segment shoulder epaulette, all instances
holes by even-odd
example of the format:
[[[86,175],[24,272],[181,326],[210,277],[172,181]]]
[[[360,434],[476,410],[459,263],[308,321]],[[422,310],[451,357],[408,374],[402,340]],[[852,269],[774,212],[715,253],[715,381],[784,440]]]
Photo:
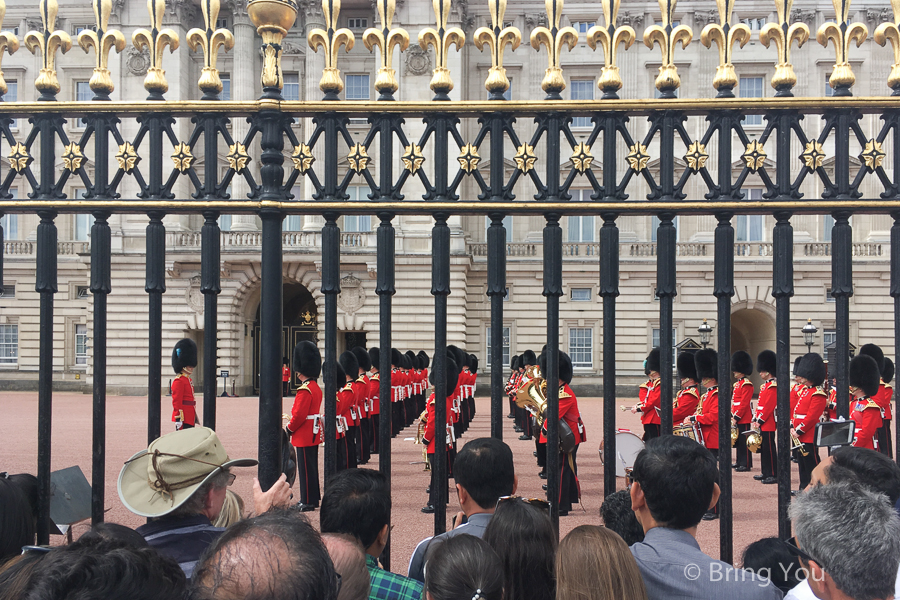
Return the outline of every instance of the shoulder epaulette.
[[[868,398],[868,401],[865,407],[866,408],[876,408],[880,409],[880,408],[877,403],[876,404],[874,400]]]
[[[701,396],[700,395],[697,388],[695,387],[690,387],[683,390],[686,392],[694,395],[699,398]]]
[[[573,395],[566,392],[564,387],[559,388],[559,399],[562,399],[574,397]]]
[[[341,391],[350,390],[352,391],[352,382],[350,382],[348,381],[342,389],[341,387]]]
[[[744,377],[741,384],[742,386],[747,385],[753,386],[752,382],[749,379],[745,378]]]
[[[893,389],[893,388],[892,384],[888,383],[883,383],[884,387],[887,389]]]
[[[380,373],[377,372],[370,376],[370,381],[373,380],[380,380]]]
[[[365,381],[365,375],[363,374],[358,377],[356,381],[364,383]]]
[[[185,376],[184,373],[178,373],[174,379],[178,380],[177,379]]]
[[[818,387],[816,388],[815,388],[812,394],[813,395],[821,395],[827,397],[827,395],[823,389],[819,387]]]
[[[643,383],[639,385],[639,388],[647,388],[649,387],[647,383]]]
[[[304,381],[298,388],[298,392],[300,390],[309,390],[309,381],[311,380],[306,380],[308,381]]]

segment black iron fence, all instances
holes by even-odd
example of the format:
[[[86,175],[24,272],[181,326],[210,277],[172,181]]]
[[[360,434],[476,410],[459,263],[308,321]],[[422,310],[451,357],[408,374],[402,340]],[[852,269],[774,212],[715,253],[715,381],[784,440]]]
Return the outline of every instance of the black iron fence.
[[[436,26],[419,34],[419,43],[434,50],[433,102],[394,101],[398,85],[390,62],[394,47],[407,48],[409,33],[393,26],[394,0],[378,0],[379,27],[365,31],[364,42],[381,56],[374,102],[342,102],[338,51],[354,34],[337,26],[340,0],[322,0],[328,28],[309,32],[310,47],[326,53],[321,102],[287,102],[282,99],[281,42],[297,16],[295,0],[251,0],[247,9],[262,39],[264,94],[255,102],[219,102],[221,86],[214,62],[217,50],[234,45],[228,30],[214,30],[219,0],[201,2],[207,29],[192,30],[187,37],[205,52],[200,101],[167,100],[162,58],[173,32],[159,29],[162,0],[154,0],[149,29],[134,34],[134,45],[150,49],[147,102],[112,102],[108,52],[125,48],[122,34],[108,29],[111,0],[96,0],[97,30],[80,33],[79,44],[97,53],[92,102],[57,102],[56,51],[72,44],[66,33],[55,29],[56,0],[41,0],[43,30],[26,34],[25,43],[42,57],[38,103],[0,103],[0,137],[7,143],[10,168],[0,183],[0,211],[36,213],[40,218],[36,242],[36,291],[40,293],[39,448],[40,512],[47,516],[49,503],[54,295],[57,291],[57,215],[90,212],[96,219],[91,230],[90,291],[93,295],[93,519],[101,521],[104,507],[107,295],[111,292],[109,216],[114,213],[146,213],[146,290],[149,300],[148,440],[160,436],[162,295],[165,291],[166,214],[201,214],[201,291],[204,296],[204,423],[216,426],[217,295],[220,291],[220,214],[255,214],[263,221],[258,240],[262,269],[259,441],[259,478],[265,488],[278,478],[280,467],[283,218],[293,214],[324,216],[321,238],[324,317],[325,477],[335,473],[335,376],[341,235],[337,222],[341,215],[376,214],[381,373],[390,371],[396,216],[413,214],[433,216],[432,290],[435,300],[434,367],[437,389],[443,389],[450,268],[450,215],[486,215],[490,220],[486,248],[491,316],[491,364],[501,364],[507,242],[505,215],[543,215],[543,242],[531,250],[542,254],[548,354],[546,379],[556,381],[564,247],[560,219],[571,213],[601,216],[600,241],[589,253],[597,256],[603,309],[604,462],[615,463],[616,299],[619,293],[619,216],[656,215],[660,219],[655,246],[635,251],[657,256],[661,363],[673,365],[673,299],[676,294],[676,215],[715,215],[713,292],[718,304],[719,381],[728,381],[734,256],[749,251],[772,257],[778,361],[779,535],[787,538],[790,494],[789,417],[789,324],[794,252],[791,215],[810,213],[833,215],[831,295],[835,298],[838,413],[848,416],[849,301],[853,293],[852,259],[862,251],[853,247],[849,217],[863,212],[891,215],[891,292],[895,308],[895,340],[900,343],[900,109],[896,97],[853,97],[848,48],[866,37],[865,26],[850,21],[848,0],[818,33],[820,43],[837,47],[831,98],[794,98],[790,46],[810,37],[805,23],[792,23],[787,0],[775,0],[779,22],[766,25],[760,37],[777,48],[772,98],[734,98],[733,44],[744,44],[752,32],[732,20],[733,2],[719,3],[720,22],[705,27],[700,41],[720,46],[715,99],[679,99],[674,46],[691,42],[690,28],[672,23],[676,0],[669,0],[658,24],[646,29],[643,43],[663,49],[655,100],[620,100],[616,52],[634,43],[635,31],[617,23],[618,1],[602,0],[606,23],[587,32],[589,44],[602,48],[601,101],[565,101],[560,54],[579,38],[575,29],[561,26],[562,0],[548,0],[548,25],[531,32],[531,45],[549,54],[541,101],[504,101],[509,84],[502,66],[503,51],[520,43],[520,31],[504,25],[505,0],[487,0],[493,26],[475,31],[475,44],[492,52],[487,102],[449,102],[448,52],[466,42],[464,32],[448,25],[450,0],[434,0]],[[720,410],[721,557],[732,561],[730,412]],[[776,220],[771,245],[754,249],[735,244],[734,214],[773,214]],[[491,369],[491,432],[502,437],[503,369]],[[875,42],[893,45],[895,62],[900,63],[900,14],[875,31]],[[672,430],[672,368],[662,368],[662,429]],[[548,385],[548,446],[557,446],[558,390]],[[548,453],[548,496],[559,497],[558,454]],[[363,178],[370,191],[367,199],[349,202],[346,189],[353,178]],[[61,192],[69,178],[79,179],[88,192],[83,199],[69,199]],[[437,436],[434,467],[440,481],[447,468],[443,436]],[[81,117],[87,123],[78,140],[69,140],[64,121]],[[227,124],[233,118],[250,119],[244,139],[233,139]],[[745,184],[752,175],[766,188],[760,200],[747,200]],[[349,119],[366,119],[368,130],[360,143],[347,130]],[[246,198],[230,198],[226,190],[235,178],[242,178],[250,191]],[[576,180],[591,187],[590,200],[573,202],[569,192]],[[316,189],[311,198],[292,197],[291,189],[303,177]],[[825,120],[820,134],[809,138],[801,125],[805,117]],[[445,529],[446,498],[437,497],[434,532]],[[746,133],[742,118],[761,114],[765,125],[753,135]],[[315,126],[300,140],[290,124],[310,116]],[[31,191],[27,199],[12,199],[9,187],[22,179]],[[813,177],[823,191],[819,197],[804,196],[799,189]],[[590,119],[588,137],[572,134],[573,118]],[[390,444],[382,446],[378,466],[390,478]],[[125,120],[140,124],[136,136],[125,140],[120,126]],[[189,180],[190,197],[176,197],[172,190],[181,178]],[[900,64],[894,64],[888,84],[900,96]],[[615,491],[615,471],[604,471],[604,493]],[[180,139],[173,124],[190,120],[190,135]],[[423,119],[424,132],[412,139],[408,122]],[[474,181],[477,197],[460,194],[466,179]],[[47,519],[40,518],[39,543],[48,542]],[[141,190],[134,198],[122,195],[126,180]],[[8,31],[0,39],[9,51],[19,44]],[[719,403],[730,405],[731,386],[722,386]],[[13,118],[27,119],[31,126],[11,131]],[[382,439],[390,439],[390,419],[381,420]],[[477,166],[484,157],[491,161],[487,179]],[[381,398],[390,398],[390,380],[381,381]],[[436,420],[446,419],[444,403],[436,403]],[[863,183],[872,180],[878,193],[865,195]],[[508,157],[517,165],[510,176],[503,167]],[[224,173],[218,154],[228,148]],[[703,194],[688,194],[690,185],[699,186]],[[635,138],[636,122],[647,132]]]

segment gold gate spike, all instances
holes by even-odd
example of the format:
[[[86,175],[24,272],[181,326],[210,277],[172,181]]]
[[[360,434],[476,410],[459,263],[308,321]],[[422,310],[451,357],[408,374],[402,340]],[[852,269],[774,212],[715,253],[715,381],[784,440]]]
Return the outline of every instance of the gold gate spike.
[[[395,71],[392,67],[393,49],[399,46],[401,51],[405,51],[409,44],[409,33],[403,28],[392,29],[392,24],[396,6],[396,0],[377,0],[377,8],[381,19],[382,29],[370,28],[363,33],[363,40],[366,47],[371,53],[376,45],[379,49],[381,66],[379,67],[374,85],[376,91],[386,97],[393,95],[399,87]]]
[[[108,65],[109,54],[114,48],[118,54],[124,50],[126,42],[123,32],[116,30],[107,30],[112,7],[112,0],[91,0],[97,25],[96,32],[86,28],[78,35],[78,45],[87,53],[93,48],[96,55],[96,64],[89,82],[89,87],[99,97],[108,97],[114,89]]]
[[[720,96],[733,97],[732,91],[738,81],[732,61],[732,49],[736,41],[742,49],[750,39],[752,35],[748,25],[741,23],[734,24],[732,19],[735,0],[716,0],[720,20],[718,24],[712,23],[707,25],[701,32],[701,43],[709,49],[714,41],[719,50],[719,62],[713,82],[713,87],[720,92]]]
[[[338,55],[341,45],[345,45],[345,51],[348,52],[354,47],[355,37],[351,30],[346,28],[338,28],[341,0],[322,0],[322,4],[327,30],[315,29],[309,32],[308,37],[309,46],[314,52],[318,52],[318,48],[322,47],[325,54],[325,68],[320,81],[320,90],[326,95],[326,99],[336,100],[344,87],[337,66]]]
[[[655,44],[659,44],[662,56],[662,64],[659,68],[659,73],[655,81],[655,86],[661,94],[661,98],[674,98],[676,89],[680,88],[680,79],[674,61],[675,44],[680,43],[683,50],[689,45],[693,38],[693,33],[690,27],[683,24],[673,27],[674,11],[678,0],[659,0],[659,4],[662,15],[662,26],[654,25],[647,28],[643,35],[644,44],[652,50]]]
[[[453,84],[447,64],[451,44],[455,45],[458,52],[465,43],[465,33],[458,27],[447,28],[451,6],[451,0],[432,0],[433,8],[436,20],[436,28],[425,28],[419,33],[418,40],[419,44],[423,50],[427,51],[429,45],[433,46],[436,58],[436,62],[430,87],[435,94],[443,99],[450,99],[446,97],[453,88]]]
[[[598,44],[602,47],[604,55],[604,66],[601,70],[598,86],[604,93],[604,99],[618,99],[617,92],[623,85],[616,62],[617,47],[623,44],[626,51],[634,43],[636,36],[634,29],[627,25],[617,28],[617,22],[620,0],[603,0],[602,5],[606,26],[594,26],[587,33],[587,42],[592,49],[596,50]]]
[[[850,0],[832,0],[838,22],[826,22],[818,29],[816,38],[819,44],[827,48],[829,40],[835,45],[836,61],[829,82],[834,91],[834,96],[844,96],[851,95],[849,89],[855,82],[855,76],[849,63],[849,56],[850,44],[855,41],[858,48],[864,42],[868,34],[868,28],[862,23],[849,23]]]
[[[7,52],[11,55],[19,49],[19,41],[16,35],[10,31],[2,31],[0,34],[0,65],[2,65],[2,53]],[[2,70],[0,70],[0,96],[6,95],[8,87],[3,76]],[[5,16],[6,9],[5,0],[0,0],[0,26]]]
[[[205,29],[193,28],[187,33],[187,41],[192,50],[202,49],[204,56],[204,65],[198,85],[207,98],[217,97],[223,88],[216,65],[217,61],[218,49],[221,47],[228,51],[234,47],[234,39],[232,34],[229,30],[222,28],[213,30],[218,18],[220,7],[220,0],[201,0],[201,9],[204,17]]]
[[[521,42],[521,32],[515,27],[503,27],[504,18],[507,5],[507,0],[488,0],[489,11],[491,18],[491,27],[481,27],[474,33],[474,43],[479,50],[483,51],[485,45],[489,46],[492,58],[492,63],[484,86],[494,99],[501,99],[510,86],[503,63],[504,50],[508,44],[514,52],[518,48]]]
[[[777,91],[776,96],[792,96],[791,89],[796,85],[797,79],[791,61],[791,51],[792,43],[796,40],[798,49],[809,39],[810,33],[807,25],[801,22],[790,24],[790,17],[793,0],[775,0],[778,23],[768,23],[760,30],[760,39],[767,48],[774,42],[778,53],[778,61],[775,72],[770,84]]]
[[[893,89],[897,92],[900,88],[900,0],[891,0],[894,22],[888,22],[880,24],[874,34],[874,39],[879,45],[884,46],[890,41],[894,55],[894,61],[887,82],[889,87]]]
[[[59,49],[64,53],[71,49],[72,44],[70,36],[64,30],[55,30],[58,11],[58,0],[40,0],[40,11],[43,28],[42,32],[32,31],[28,32],[25,37],[25,44],[34,55],[39,49],[42,54],[42,66],[38,77],[35,82],[35,88],[45,96],[51,97],[56,95],[60,90],[55,67],[56,54]]]
[[[161,68],[163,55],[166,45],[172,54],[179,46],[179,35],[171,29],[160,30],[166,7],[165,0],[148,0],[147,4],[150,17],[151,29],[137,29],[132,36],[132,40],[136,49],[141,50],[146,47],[149,51],[150,61],[150,66],[144,81],[144,86],[154,99],[162,99],[162,95],[169,89],[165,76],[165,71]]]
[[[281,60],[282,52],[281,43],[288,31],[295,23],[299,5],[293,0],[250,0],[247,6],[248,15],[253,23],[257,28],[257,33],[262,37],[263,63],[261,82],[264,90],[279,90],[267,97],[281,99],[280,91],[283,87],[283,74]]]
[[[545,6],[552,28],[541,26],[534,29],[531,34],[530,41],[532,47],[539,51],[541,45],[546,46],[548,53],[548,65],[541,86],[550,99],[560,99],[560,94],[566,87],[561,66],[561,52],[565,44],[571,52],[579,38],[578,32],[572,27],[559,28],[564,4],[563,0],[545,0]]]

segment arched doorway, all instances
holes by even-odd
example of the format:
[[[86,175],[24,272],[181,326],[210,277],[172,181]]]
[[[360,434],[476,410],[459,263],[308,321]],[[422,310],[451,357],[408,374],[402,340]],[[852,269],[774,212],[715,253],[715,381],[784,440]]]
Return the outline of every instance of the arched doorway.
[[[739,350],[746,350],[751,356],[755,366],[756,358],[761,351],[767,349],[775,350],[775,322],[773,316],[764,311],[757,308],[739,308],[731,314],[731,354]],[[754,372],[750,379],[758,390],[761,380],[758,373]]]
[[[283,311],[282,358],[290,361],[293,347],[302,340],[310,340],[317,344],[317,309],[315,299],[306,287],[298,283],[284,283],[283,288]],[[255,394],[259,392],[260,328],[260,305],[256,310],[253,328],[253,386]],[[297,382],[292,379],[290,388],[292,392],[296,390]]]

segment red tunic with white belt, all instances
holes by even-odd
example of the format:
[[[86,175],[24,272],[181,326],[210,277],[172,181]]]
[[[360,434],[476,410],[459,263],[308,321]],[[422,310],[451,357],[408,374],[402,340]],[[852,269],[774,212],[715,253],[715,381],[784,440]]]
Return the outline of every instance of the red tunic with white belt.
[[[641,423],[645,425],[648,424],[661,424],[659,409],[661,405],[661,379],[649,380],[644,400],[640,408],[641,412]]]
[[[852,446],[861,448],[876,449],[876,433],[882,424],[881,407],[871,398],[860,398],[854,400],[850,417],[856,425]]]
[[[183,424],[193,426],[196,422],[196,403],[191,378],[183,373],[179,373],[172,382],[172,398],[173,408],[172,421],[178,421],[183,410]]]
[[[733,388],[732,411],[732,415],[737,424],[750,424],[753,415],[752,406],[752,400],[754,387],[751,381],[747,377],[739,379],[735,382]]]
[[[691,385],[680,390],[675,400],[673,407],[673,423],[680,424],[690,415],[694,414],[700,401],[700,394],[696,385]]]
[[[369,404],[370,406],[369,415],[380,415],[380,404],[379,400],[380,394],[380,372],[375,372],[368,379],[369,381],[368,386]]]
[[[291,444],[296,447],[306,447],[318,445],[322,442],[324,426],[320,412],[323,397],[323,393],[315,380],[306,380],[299,386],[291,412],[291,419],[287,425],[287,429],[292,432],[291,437]]]
[[[703,434],[704,444],[709,450],[718,450],[719,446],[718,425],[718,386],[714,386],[707,389],[703,395],[699,404],[697,412],[693,418],[700,426],[701,432]]]
[[[802,443],[815,443],[815,425],[819,422],[827,403],[827,397],[824,390],[817,387],[803,386],[799,392],[799,399],[792,415],[792,425]]]
[[[770,379],[761,384],[757,406],[753,420],[757,422],[760,427],[760,431],[772,432],[776,431],[776,426],[775,413],[777,402],[777,381],[774,379]]]

